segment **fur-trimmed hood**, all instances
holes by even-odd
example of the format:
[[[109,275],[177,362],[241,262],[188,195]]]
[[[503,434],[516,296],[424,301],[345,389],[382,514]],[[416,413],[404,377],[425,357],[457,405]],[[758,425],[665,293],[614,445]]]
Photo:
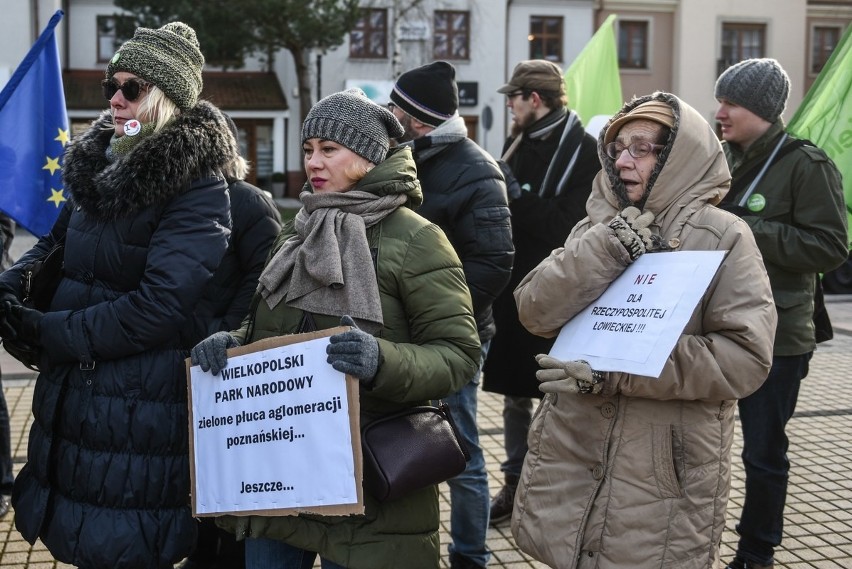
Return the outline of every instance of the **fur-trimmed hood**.
[[[200,101],[192,109],[179,115],[164,128],[141,141],[127,154],[114,156],[112,163],[107,158],[106,152],[114,131],[106,126],[112,123],[109,111],[104,111],[86,132],[71,142],[66,154],[63,172],[63,180],[72,202],[88,214],[100,219],[111,220],[130,215],[152,205],[164,203],[188,189],[192,180],[205,176],[218,175],[221,167],[238,155],[236,143],[221,112],[209,102]]]
[[[674,123],[664,149],[660,151],[656,167],[649,178],[648,187],[644,202],[636,205],[659,216],[677,204],[682,206],[695,201],[717,204],[727,192],[730,184],[730,174],[720,142],[707,121],[693,108],[672,94],[657,92],[650,95],[636,98],[625,104],[621,111],[614,116],[601,131],[598,142],[598,152],[603,168],[596,178],[587,208],[592,221],[599,222],[610,219],[618,211],[630,204],[623,183],[620,179],[613,160],[606,155],[603,142],[606,131],[610,124],[636,107],[651,100],[660,101],[672,107]]]

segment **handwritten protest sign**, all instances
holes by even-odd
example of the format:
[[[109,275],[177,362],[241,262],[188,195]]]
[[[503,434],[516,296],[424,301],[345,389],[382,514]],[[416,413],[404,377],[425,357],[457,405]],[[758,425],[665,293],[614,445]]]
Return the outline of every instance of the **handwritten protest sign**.
[[[683,251],[642,255],[619,276],[600,297],[578,314],[563,327],[549,355],[562,360],[587,360],[593,369],[604,371],[619,371],[658,378],[665,363],[694,310],[715,274],[725,255],[726,251]]]
[[[327,337],[346,328],[337,328],[325,331],[272,338],[230,350],[227,365],[217,376],[207,373],[188,361],[193,514],[197,516],[229,514],[286,515],[308,512],[335,515],[364,513],[357,381],[333,369],[326,361]]]

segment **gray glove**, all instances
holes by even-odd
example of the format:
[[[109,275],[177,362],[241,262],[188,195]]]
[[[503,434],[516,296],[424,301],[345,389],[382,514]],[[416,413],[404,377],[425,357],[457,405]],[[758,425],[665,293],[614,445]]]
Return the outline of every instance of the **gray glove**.
[[[376,338],[358,328],[351,316],[346,315],[341,318],[341,326],[351,326],[351,330],[331,336],[326,351],[328,356],[327,361],[335,370],[352,376],[363,382],[370,382],[376,375],[380,360],[380,349]]]
[[[582,360],[562,361],[544,354],[540,354],[535,357],[537,362],[542,369],[536,372],[536,378],[541,382],[539,386],[540,391],[547,393],[598,394],[603,390],[605,378],[604,373],[593,370],[588,362]]]
[[[656,249],[660,246],[648,228],[654,218],[654,214],[650,212],[641,213],[639,209],[633,206],[629,206],[611,220],[608,225],[614,231],[616,236],[627,250],[632,261],[647,251]]]
[[[213,334],[193,347],[191,351],[191,360],[192,364],[200,366],[203,371],[210,372],[214,375],[218,375],[227,363],[227,349],[239,346],[240,344],[236,338],[228,332],[221,331]]]

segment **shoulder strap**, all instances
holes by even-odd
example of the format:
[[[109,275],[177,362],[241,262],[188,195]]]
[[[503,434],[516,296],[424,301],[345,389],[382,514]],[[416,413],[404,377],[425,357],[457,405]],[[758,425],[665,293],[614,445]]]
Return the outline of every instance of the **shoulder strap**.
[[[769,158],[766,162],[757,164],[742,176],[732,183],[731,187],[728,193],[722,201],[722,203],[729,203],[733,201],[735,196],[745,189],[750,187],[753,182],[755,187],[763,174],[767,171],[783,157],[796,149],[806,145],[814,145],[809,140],[803,139],[796,139],[783,146]],[[743,199],[748,199],[748,195],[744,195]]]

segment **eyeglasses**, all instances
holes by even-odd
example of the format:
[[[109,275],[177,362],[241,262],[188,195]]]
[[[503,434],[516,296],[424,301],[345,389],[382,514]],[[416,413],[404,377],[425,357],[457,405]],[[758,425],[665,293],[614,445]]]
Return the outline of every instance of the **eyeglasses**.
[[[607,156],[614,160],[619,158],[624,150],[626,149],[631,156],[636,159],[642,158],[653,152],[657,151],[665,147],[663,145],[655,144],[645,141],[636,141],[627,146],[619,142],[614,141],[606,145],[605,149]]]
[[[396,104],[392,102],[388,102],[386,106],[389,111],[392,112],[397,106]]]
[[[524,95],[524,91],[523,90],[520,90],[512,92],[506,94],[507,99],[512,99],[518,96],[520,96]]]
[[[104,79],[101,83],[104,97],[110,101],[116,93],[120,90],[127,101],[132,102],[136,100],[143,91],[147,91],[150,87],[150,84],[139,79],[131,78],[119,85],[118,81],[114,78]]]

